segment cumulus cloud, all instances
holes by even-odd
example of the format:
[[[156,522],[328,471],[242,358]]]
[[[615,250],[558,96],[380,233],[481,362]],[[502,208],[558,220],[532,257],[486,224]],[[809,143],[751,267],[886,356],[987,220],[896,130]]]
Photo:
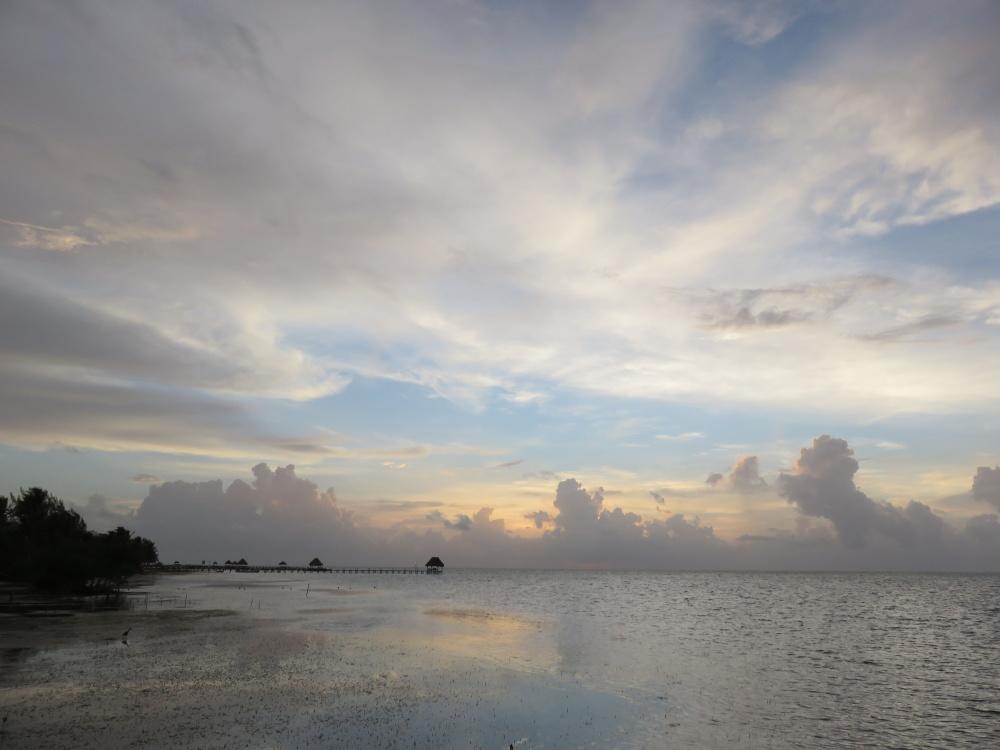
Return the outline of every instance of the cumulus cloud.
[[[198,482],[174,481],[152,486],[137,512],[135,522],[138,531],[155,539],[169,556],[189,559],[257,557],[280,559],[288,557],[305,561],[339,543],[347,546],[347,550],[358,550],[363,536],[355,528],[352,515],[339,507],[333,490],[321,491],[314,483],[298,477],[292,464],[272,470],[262,462],[252,468],[252,482],[237,480],[225,488],[221,480]]]
[[[1000,512],[1000,467],[981,467],[977,468],[976,474],[973,480],[972,489],[973,496],[976,500],[990,504]]]
[[[113,529],[119,526],[129,527],[135,523],[135,507],[127,501],[113,500],[102,494],[93,494],[88,498],[86,503],[76,508],[88,525],[93,530],[101,532]]]
[[[871,499],[853,484],[858,465],[847,442],[823,435],[804,448],[793,472],[780,475],[779,490],[802,513],[790,528],[778,528],[725,541],[698,518],[675,513],[649,519],[619,507],[608,507],[603,489],[589,490],[573,477],[557,484],[550,508],[523,515],[544,533],[527,539],[510,532],[489,506],[450,517],[437,510],[416,517],[437,527],[417,533],[404,522],[385,529],[366,524],[342,507],[332,490],[323,491],[287,466],[272,470],[264,463],[253,467],[253,481],[168,482],[153,486],[132,518],[130,509],[112,510],[105,499],[92,500],[88,512],[111,526],[126,518],[129,525],[158,542],[165,559],[216,559],[236,556],[265,561],[319,557],[340,563],[414,564],[436,553],[450,565],[637,569],[932,569],[1000,570],[1000,524],[995,514],[970,518],[963,527],[951,527],[927,505],[915,501],[901,507]]]
[[[767,488],[767,483],[759,474],[759,462],[757,456],[746,456],[739,459],[733,466],[728,476],[721,473],[711,473],[706,480],[706,484],[715,488],[732,490],[744,494],[751,494]]]
[[[848,547],[858,549],[866,546],[877,536],[906,546],[927,542],[939,547],[949,531],[944,521],[925,504],[912,501],[902,508],[887,502],[874,500],[857,488],[854,479],[859,467],[853,451],[844,440],[824,435],[814,439],[812,446],[802,449],[794,470],[791,474],[782,473],[779,478],[778,491],[806,515],[825,518],[832,522],[841,541]]]
[[[767,487],[765,480],[759,474],[758,458],[754,456],[748,456],[738,460],[734,466],[729,476],[729,480],[734,489],[744,494],[755,492]]]

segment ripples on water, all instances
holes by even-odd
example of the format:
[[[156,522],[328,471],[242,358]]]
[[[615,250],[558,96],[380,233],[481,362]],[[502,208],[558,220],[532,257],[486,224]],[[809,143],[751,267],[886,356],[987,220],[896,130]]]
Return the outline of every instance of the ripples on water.
[[[923,748],[1000,747],[1000,576],[847,574],[611,573],[532,571],[451,571],[442,576],[207,574],[160,577],[150,589],[152,608],[51,620],[51,634],[83,643],[61,652],[53,641],[6,642],[0,652],[0,708],[5,705],[4,687],[42,686],[79,684],[90,707],[76,719],[95,727],[133,704],[136,687],[175,697],[163,705],[177,712],[195,676],[207,686],[221,673],[256,697],[251,711],[244,696],[212,689],[191,699],[201,712],[186,731],[201,732],[199,722],[215,722],[223,739],[237,711],[249,735],[265,730],[295,746],[357,746],[354,737],[381,737],[421,747],[507,746],[510,737],[524,738],[518,749],[536,747],[896,747]],[[11,700],[22,724],[55,714],[38,698]],[[97,633],[116,633],[133,623],[139,640],[132,647],[92,645]],[[311,719],[304,719],[288,685],[292,677],[326,688],[307,689]],[[338,734],[324,734],[321,719],[333,710]],[[111,723],[122,729],[121,744],[134,740],[132,724]],[[26,636],[40,631],[34,621],[19,624]],[[323,692],[345,680],[336,697]]]
[[[1000,747],[1000,576],[851,574],[698,574],[451,571],[436,581],[434,596],[467,606],[543,619],[554,627],[555,670],[601,689],[625,691],[639,706],[638,716],[647,716],[642,734],[662,732],[663,741],[676,747],[737,745],[845,748],[866,745],[885,747]]]

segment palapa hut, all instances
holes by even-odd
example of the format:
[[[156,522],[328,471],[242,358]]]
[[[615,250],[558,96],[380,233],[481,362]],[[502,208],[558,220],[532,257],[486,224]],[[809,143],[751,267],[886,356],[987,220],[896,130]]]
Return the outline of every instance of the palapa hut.
[[[318,557],[314,557],[309,564],[310,567],[323,567],[323,563]]]
[[[430,558],[425,565],[427,573],[431,573],[438,574],[443,572],[444,564],[440,558],[436,556]]]

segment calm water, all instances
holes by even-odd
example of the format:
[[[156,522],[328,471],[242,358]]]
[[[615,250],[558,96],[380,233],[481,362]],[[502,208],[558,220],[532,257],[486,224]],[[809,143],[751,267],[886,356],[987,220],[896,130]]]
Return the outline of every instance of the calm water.
[[[555,661],[544,664],[545,653],[535,655],[538,665],[600,689],[625,693],[648,721],[642,736],[661,730],[664,744],[678,747],[747,745],[769,747],[1000,747],[1000,580],[999,576],[840,574],[710,574],[451,571],[438,579],[391,582],[413,595],[448,601],[457,606],[518,615],[551,623]],[[658,716],[650,728],[648,716]]]
[[[505,747],[577,747],[1000,747],[1000,576],[605,573],[449,570],[442,576],[379,576],[212,574],[159,577],[151,588],[153,605],[119,613],[80,614],[28,624],[12,618],[0,622],[9,662],[0,678],[0,706],[12,714],[7,746],[114,746],[128,744],[211,747]],[[129,647],[97,636],[134,626]]]

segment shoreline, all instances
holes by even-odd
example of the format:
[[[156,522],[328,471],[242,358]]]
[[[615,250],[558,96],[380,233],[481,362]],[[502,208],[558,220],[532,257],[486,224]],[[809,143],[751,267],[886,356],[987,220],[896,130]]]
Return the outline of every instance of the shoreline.
[[[0,709],[8,717],[2,748],[26,747],[344,747],[385,746],[447,747],[532,747],[543,737],[547,747],[588,744],[590,737],[606,737],[599,725],[612,726],[612,716],[627,713],[627,701],[541,669],[531,669],[510,657],[527,638],[538,638],[543,625],[492,613],[439,607],[426,615],[423,601],[410,602],[405,592],[314,588],[299,580],[247,580],[225,582],[191,579],[185,607],[168,577],[152,581],[151,594],[165,604],[151,608],[67,612],[65,617],[49,618],[2,614],[8,646],[1,651],[4,668],[0,683]],[[264,601],[260,608],[234,606],[237,598]],[[412,625],[427,618],[429,630]],[[130,628],[127,645],[118,635]]]

